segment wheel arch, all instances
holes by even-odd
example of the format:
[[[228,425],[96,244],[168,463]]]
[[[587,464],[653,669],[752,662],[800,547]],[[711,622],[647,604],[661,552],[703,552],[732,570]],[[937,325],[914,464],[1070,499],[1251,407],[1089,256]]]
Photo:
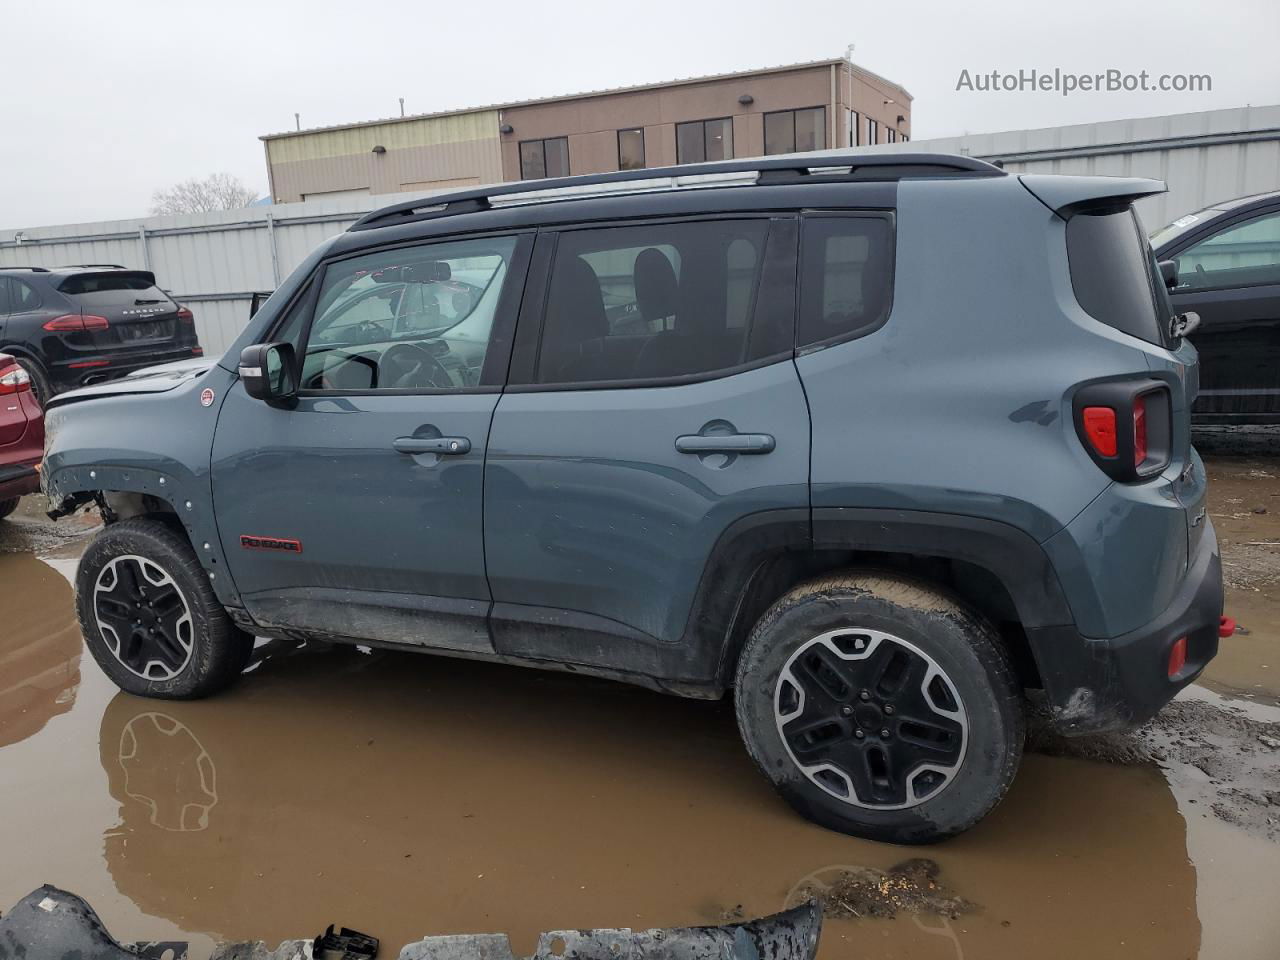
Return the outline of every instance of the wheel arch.
[[[797,584],[839,569],[872,569],[905,574],[941,587],[995,623],[1025,686],[1040,686],[1038,667],[1026,631],[1074,623],[1070,607],[1048,558],[1036,540],[1016,527],[989,519],[921,511],[862,508],[821,508],[812,510],[779,510],[754,514],[731,526],[717,543],[702,575],[686,634],[717,651],[716,683],[731,686],[739,655],[755,622],[776,600]]]

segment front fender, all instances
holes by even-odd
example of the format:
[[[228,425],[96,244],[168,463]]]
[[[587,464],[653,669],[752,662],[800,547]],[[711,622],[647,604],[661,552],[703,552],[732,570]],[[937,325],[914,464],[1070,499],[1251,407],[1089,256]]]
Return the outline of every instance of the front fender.
[[[150,496],[166,503],[182,524],[221,604],[228,607],[242,605],[222,552],[213,512],[209,468],[214,431],[220,405],[236,376],[215,366],[206,374],[162,394],[106,396],[50,409],[46,418],[46,448],[41,483],[53,514],[100,493],[129,493]],[[207,390],[214,394],[207,407],[201,395]]]

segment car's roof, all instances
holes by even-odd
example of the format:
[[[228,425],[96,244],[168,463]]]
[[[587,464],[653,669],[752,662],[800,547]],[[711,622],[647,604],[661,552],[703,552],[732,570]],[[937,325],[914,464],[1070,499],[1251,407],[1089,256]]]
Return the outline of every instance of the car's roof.
[[[65,276],[86,273],[97,273],[118,271],[127,272],[147,272],[134,270],[119,264],[77,264],[51,267],[37,266],[0,266],[0,273],[17,272],[15,273]]]

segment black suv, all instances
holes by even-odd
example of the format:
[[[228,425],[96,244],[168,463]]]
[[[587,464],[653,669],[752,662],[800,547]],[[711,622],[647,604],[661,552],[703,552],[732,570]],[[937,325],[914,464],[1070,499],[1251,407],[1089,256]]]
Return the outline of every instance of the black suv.
[[[0,352],[12,354],[31,377],[33,391],[41,403],[61,391],[119,377],[144,367],[203,355],[195,330],[193,313],[157,287],[154,273],[108,264],[88,264],[51,268],[36,267],[0,268]]]

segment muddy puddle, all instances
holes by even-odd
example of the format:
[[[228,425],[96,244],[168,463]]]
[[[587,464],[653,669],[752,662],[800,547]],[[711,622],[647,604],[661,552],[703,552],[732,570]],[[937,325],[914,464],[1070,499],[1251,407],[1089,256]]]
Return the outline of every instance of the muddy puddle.
[[[6,625],[0,644],[0,910],[46,881],[84,895],[120,939],[190,939],[197,959],[218,939],[312,936],[332,922],[375,933],[389,949],[427,934],[503,931],[526,953],[540,931],[559,927],[683,925],[771,913],[817,892],[836,903],[823,935],[823,958],[1224,957],[1273,959],[1280,950],[1280,842],[1269,837],[1265,805],[1237,823],[1213,811],[1231,789],[1252,790],[1267,803],[1266,749],[1253,728],[1217,716],[1233,706],[1210,692],[1195,692],[1164,729],[1136,736],[1103,755],[1041,746],[1029,754],[1007,800],[976,830],[938,847],[909,849],[858,841],[804,823],[778,800],[744,754],[729,705],[681,700],[603,681],[423,656],[272,643],[260,645],[251,673],[232,691],[209,702],[154,702],[119,694],[81,647],[67,580],[79,546],[45,540],[40,553],[0,553]],[[1261,606],[1244,621],[1259,644],[1274,643],[1275,623]],[[1238,675],[1225,668],[1215,684],[1241,690],[1259,672],[1243,652]],[[1249,723],[1280,721],[1280,710],[1254,698]],[[1253,766],[1205,758],[1245,756]]]

